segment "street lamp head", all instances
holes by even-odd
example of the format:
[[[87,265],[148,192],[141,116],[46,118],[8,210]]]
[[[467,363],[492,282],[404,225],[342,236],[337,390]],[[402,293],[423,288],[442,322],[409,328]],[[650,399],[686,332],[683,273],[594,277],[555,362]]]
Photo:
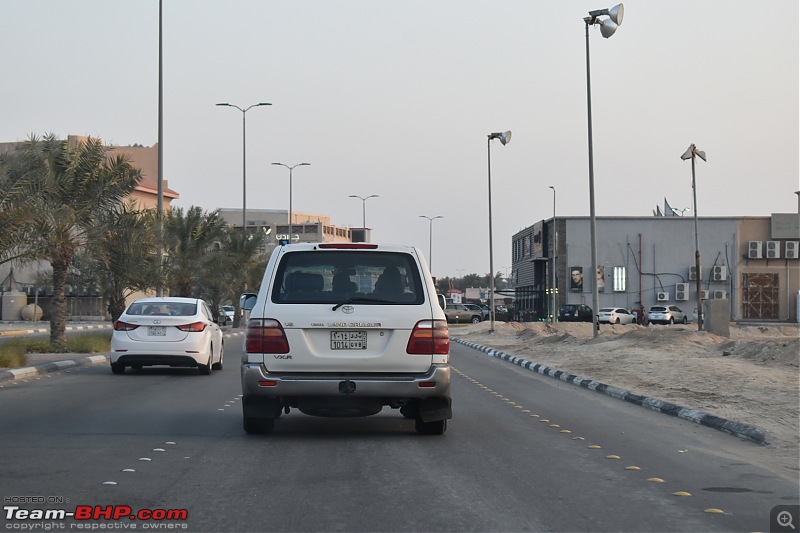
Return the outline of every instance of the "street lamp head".
[[[497,132],[489,134],[489,141],[496,138],[500,140],[503,145],[506,145],[511,139],[511,135],[512,135],[511,131],[507,131],[503,132]]]
[[[590,11],[588,17],[584,19],[587,25],[600,24],[601,34],[605,39],[611,37],[622,23],[624,12],[624,8],[623,4],[619,4],[609,9],[605,9]],[[601,19],[598,18],[602,16],[607,16],[610,18]]]
[[[550,188],[555,192],[555,190],[556,190],[554,186],[547,186]]]
[[[691,144],[687,149],[681,156],[681,160],[687,160],[692,159],[695,155],[701,158],[705,162],[707,162],[706,155],[705,151],[698,150],[694,144]]]

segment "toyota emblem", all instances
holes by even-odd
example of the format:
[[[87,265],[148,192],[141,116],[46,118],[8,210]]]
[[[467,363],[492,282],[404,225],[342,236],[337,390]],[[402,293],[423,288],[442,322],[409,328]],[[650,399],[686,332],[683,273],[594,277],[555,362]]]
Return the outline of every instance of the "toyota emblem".
[[[352,314],[354,311],[354,307],[349,305],[346,305],[341,308],[343,313],[346,314]]]

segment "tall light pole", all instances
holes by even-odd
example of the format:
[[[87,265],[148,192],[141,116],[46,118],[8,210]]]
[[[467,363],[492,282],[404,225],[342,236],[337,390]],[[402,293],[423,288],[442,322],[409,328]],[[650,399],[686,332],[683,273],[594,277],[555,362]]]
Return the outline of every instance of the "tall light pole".
[[[293,223],[292,200],[292,172],[294,167],[301,166],[307,166],[311,164],[305,162],[296,164],[292,166],[287,165],[279,162],[273,162],[272,165],[276,165],[285,167],[289,169],[289,178],[290,184],[289,191],[289,195],[288,228],[289,239],[291,242],[292,236]]]
[[[444,218],[443,216],[437,216],[431,217],[423,215],[419,215],[420,218],[425,218],[429,220],[429,256],[428,261],[429,265],[429,269],[431,272],[433,271],[432,266],[432,226],[433,220],[437,219]]]
[[[588,137],[589,173],[590,221],[592,268],[592,275],[595,279],[592,285],[593,319],[593,337],[597,337],[599,326],[598,318],[599,306],[599,295],[596,278],[597,268],[597,241],[595,206],[594,188],[593,150],[592,127],[591,94],[590,68],[589,27],[596,24],[600,26],[601,33],[604,38],[608,38],[613,35],[617,28],[622,23],[624,12],[623,4],[619,4],[612,8],[590,11],[589,16],[584,18],[585,25],[587,88]],[[599,19],[605,15],[609,18]]]
[[[551,286],[551,308],[552,312],[551,319],[551,323],[555,323],[558,312],[556,295],[557,293],[557,255],[558,237],[556,215],[556,190],[554,186],[549,186],[553,191],[553,232],[554,236],[553,241],[552,281]]]
[[[695,158],[700,157],[703,161],[707,161],[705,152],[698,150],[695,144],[691,144],[684,154],[680,157],[683,160],[691,159],[693,199],[693,211],[695,239],[695,258],[696,280],[698,331],[703,329],[702,301],[701,284],[701,274],[699,244],[698,220],[697,215],[696,181],[695,178]]]
[[[379,197],[379,195],[377,195],[373,194],[366,197],[362,197],[357,195],[349,195],[349,197],[353,198],[357,198],[362,200],[362,228],[366,231],[365,212],[365,206],[366,200],[367,200],[374,197]]]
[[[490,133],[487,137],[487,152],[488,174],[488,199],[489,209],[488,213],[489,229],[489,248],[490,270],[490,334],[494,333],[495,313],[494,294],[495,288],[494,279],[493,256],[492,227],[491,166],[491,141],[498,138],[504,146],[511,140],[511,131]]]
[[[156,290],[156,295],[160,297],[163,295],[162,271],[163,263],[164,244],[163,233],[163,74],[162,47],[163,40],[162,37],[162,0],[159,0],[159,46],[158,69],[158,134],[157,187],[157,229],[158,251],[157,255],[158,267],[158,284]]]
[[[242,108],[236,105],[228,103],[218,103],[217,106],[226,106],[235,108],[242,112],[242,136],[243,140],[242,142],[243,148],[242,152],[243,156],[243,201],[242,228],[243,232],[246,231],[246,112],[253,107],[273,105],[270,103],[261,102],[256,104],[251,105],[246,108]]]

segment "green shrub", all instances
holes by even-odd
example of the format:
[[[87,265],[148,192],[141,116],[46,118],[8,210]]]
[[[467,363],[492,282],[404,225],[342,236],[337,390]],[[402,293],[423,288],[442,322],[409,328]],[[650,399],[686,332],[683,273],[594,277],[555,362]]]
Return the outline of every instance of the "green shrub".
[[[0,344],[0,367],[11,368],[26,366],[27,362],[26,353],[87,353],[108,352],[110,348],[110,333],[89,334],[78,335],[68,339],[64,348],[60,350],[55,349],[48,339],[40,339],[16,337]]]

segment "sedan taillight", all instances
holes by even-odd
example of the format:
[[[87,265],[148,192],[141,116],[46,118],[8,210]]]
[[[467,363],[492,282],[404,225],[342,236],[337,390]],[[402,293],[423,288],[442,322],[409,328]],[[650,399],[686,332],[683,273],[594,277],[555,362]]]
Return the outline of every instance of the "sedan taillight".
[[[246,331],[245,348],[247,353],[258,353],[285,354],[289,352],[289,347],[288,340],[282,327],[279,321],[274,319],[249,319]]]
[[[176,326],[179,330],[187,332],[201,332],[205,330],[206,326],[205,322],[197,322],[189,324]]]
[[[132,324],[117,320],[113,325],[113,329],[116,331],[131,331],[136,329],[140,326],[136,324]]]
[[[424,355],[428,354],[445,355],[449,354],[449,329],[445,320],[421,320],[415,326],[411,333],[407,347],[407,354]]]

